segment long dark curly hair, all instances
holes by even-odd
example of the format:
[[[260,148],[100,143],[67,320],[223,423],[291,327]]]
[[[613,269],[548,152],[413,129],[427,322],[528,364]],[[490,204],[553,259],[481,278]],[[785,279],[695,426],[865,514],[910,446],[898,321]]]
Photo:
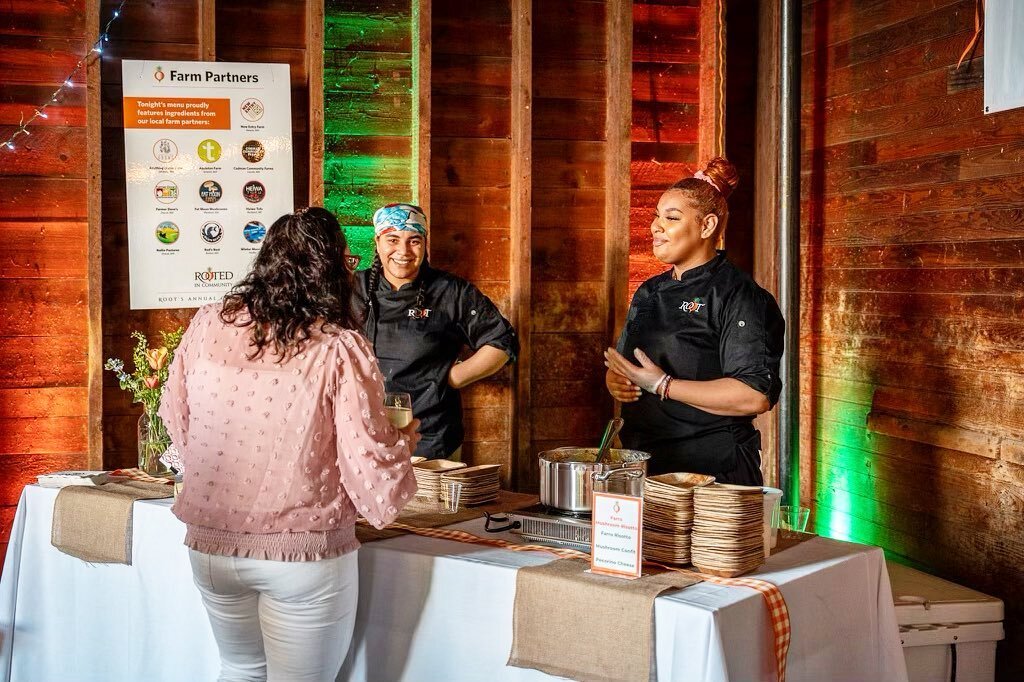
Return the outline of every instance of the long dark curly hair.
[[[250,328],[252,350],[247,357],[257,359],[270,349],[280,363],[301,352],[311,337],[310,331],[316,324],[323,330],[328,325],[346,329],[360,329],[352,305],[353,276],[345,266],[346,239],[335,216],[324,208],[312,207],[281,216],[268,230],[263,244],[248,275],[225,296],[220,316],[225,323]]]

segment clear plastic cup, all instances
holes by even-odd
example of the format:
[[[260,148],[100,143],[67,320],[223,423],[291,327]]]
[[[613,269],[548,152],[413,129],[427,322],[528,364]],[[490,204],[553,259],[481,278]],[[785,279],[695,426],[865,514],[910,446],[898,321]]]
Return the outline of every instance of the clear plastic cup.
[[[778,522],[778,528],[801,532],[805,532],[809,520],[810,508],[799,506],[783,505],[779,507]]]
[[[764,530],[764,553],[767,558],[770,554],[770,550],[776,546],[777,542],[777,511],[779,507],[783,493],[781,489],[764,486],[762,486],[763,492],[764,514],[763,518]]]
[[[463,484],[461,482],[447,479],[442,479],[441,486],[441,504],[440,511],[443,513],[449,513],[453,514],[458,512],[462,488]]]

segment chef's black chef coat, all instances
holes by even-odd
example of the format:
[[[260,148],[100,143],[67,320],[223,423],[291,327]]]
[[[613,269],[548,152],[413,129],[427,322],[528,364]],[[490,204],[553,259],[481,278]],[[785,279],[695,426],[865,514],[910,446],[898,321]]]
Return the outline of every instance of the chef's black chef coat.
[[[784,321],[775,299],[720,253],[709,262],[685,272],[679,280],[672,279],[672,270],[648,279],[634,295],[617,350],[637,365],[633,350],[640,347],[653,362],[675,379],[703,381],[728,377],[736,379],[763,393],[774,406],[782,390],[779,374],[784,338]],[[753,416],[734,417],[714,415],[686,404],[644,392],[638,401],[622,405],[623,429],[620,436],[625,447],[651,452],[649,474],[682,471],[714,475],[721,482],[760,485],[760,434],[752,425]]]
[[[448,374],[464,345],[475,351],[487,344],[503,350],[514,360],[518,350],[518,340],[511,325],[501,314],[491,300],[470,283],[446,272],[432,268],[425,262],[416,281],[394,290],[382,273],[376,290],[377,314],[366,310],[364,293],[369,285],[369,269],[357,273],[357,312],[365,316],[364,332],[372,344],[383,373],[387,391],[409,393],[413,398],[413,416],[421,421],[420,432],[422,436],[415,454],[430,458],[447,458],[462,444],[464,436],[460,393],[448,385]],[[414,309],[421,279],[424,287],[424,313]]]

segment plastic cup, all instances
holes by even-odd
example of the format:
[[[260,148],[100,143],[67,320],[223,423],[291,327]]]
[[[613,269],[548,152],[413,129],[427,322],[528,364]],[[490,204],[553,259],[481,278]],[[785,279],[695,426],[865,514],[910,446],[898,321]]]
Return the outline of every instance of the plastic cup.
[[[777,542],[777,511],[779,507],[783,493],[780,489],[764,486],[762,486],[763,490],[764,515],[763,519],[764,527],[764,553],[767,558],[770,554],[770,550],[776,546]]]
[[[453,514],[458,512],[463,483],[451,480],[442,480],[441,489],[441,512]]]
[[[778,523],[778,527],[783,529],[801,532],[805,532],[809,520],[810,508],[799,506],[784,505],[779,507]]]

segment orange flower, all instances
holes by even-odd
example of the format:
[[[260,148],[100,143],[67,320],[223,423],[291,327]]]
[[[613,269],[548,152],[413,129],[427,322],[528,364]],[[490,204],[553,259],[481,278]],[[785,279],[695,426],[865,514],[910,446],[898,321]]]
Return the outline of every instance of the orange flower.
[[[147,387],[151,389],[156,389],[160,382],[159,376],[152,375],[145,377],[144,381]]]
[[[153,370],[158,371],[162,369],[166,365],[168,354],[168,350],[165,346],[157,349],[148,349],[145,353],[148,363]]]

